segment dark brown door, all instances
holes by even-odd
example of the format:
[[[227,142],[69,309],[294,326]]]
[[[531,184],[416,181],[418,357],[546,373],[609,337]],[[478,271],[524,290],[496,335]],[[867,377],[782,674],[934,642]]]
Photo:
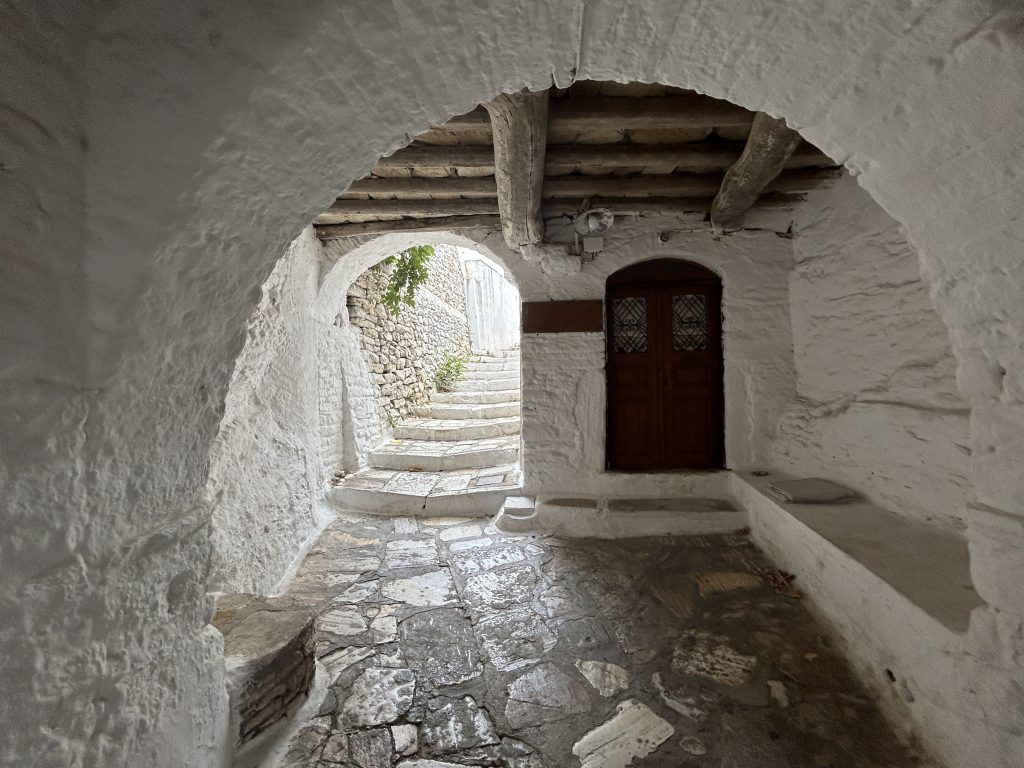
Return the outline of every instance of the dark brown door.
[[[721,326],[721,282],[713,272],[693,263],[672,260],[647,261],[613,274],[607,282],[608,467],[617,470],[660,470],[694,468],[720,468],[724,464]]]

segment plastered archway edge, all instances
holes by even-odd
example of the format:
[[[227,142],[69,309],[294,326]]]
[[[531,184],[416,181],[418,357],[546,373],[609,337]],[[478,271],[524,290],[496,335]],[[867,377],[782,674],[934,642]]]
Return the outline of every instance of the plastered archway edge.
[[[369,268],[412,245],[446,245],[468,249],[494,261],[515,279],[527,265],[507,248],[499,233],[481,229],[460,232],[408,232],[326,241],[323,251],[322,278],[312,312],[319,322],[332,324],[345,306],[347,293],[353,282]],[[325,420],[322,415],[333,411],[333,392],[321,392],[321,446],[342,446],[340,455],[332,456],[336,451],[322,450],[322,482],[340,467],[352,472],[365,467],[368,453],[384,438],[370,374],[360,348],[359,333],[346,319],[339,333],[321,337],[319,355],[335,357],[323,344],[342,345],[350,351],[339,359],[342,421],[331,418]],[[513,263],[517,270],[508,269],[507,263]],[[362,395],[353,397],[354,392]]]
[[[28,0],[16,0],[2,10],[3,154],[2,407],[3,540],[0,551],[0,636],[5,684],[0,719],[7,734],[0,761],[44,765],[214,765],[226,759],[218,637],[204,628],[211,611],[204,587],[211,516],[198,499],[232,364],[260,286],[287,242],[349,182],[416,133],[506,89],[567,85],[575,78],[659,82],[688,87],[787,119],[808,139],[850,168],[884,209],[906,226],[958,355],[960,384],[972,407],[972,470],[977,502],[967,515],[975,585],[991,607],[977,611],[968,642],[972,653],[999,681],[964,689],[960,765],[996,765],[1011,735],[1007,712],[1019,711],[1024,513],[1024,312],[1023,164],[1015,127],[1024,115],[1022,15],[1011,3],[964,0],[854,4],[845,1],[717,2],[519,0],[498,4],[389,2],[223,3],[71,5],[42,11]]]

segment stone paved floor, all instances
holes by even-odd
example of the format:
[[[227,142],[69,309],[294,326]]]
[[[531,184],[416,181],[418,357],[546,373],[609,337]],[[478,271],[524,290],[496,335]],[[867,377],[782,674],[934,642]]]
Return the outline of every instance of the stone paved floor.
[[[318,654],[333,681],[318,716],[302,729],[283,765],[430,768],[461,765],[531,768],[640,766],[750,768],[890,768],[926,764],[899,743],[870,700],[831,649],[827,636],[744,536],[605,541],[506,536],[479,520],[378,518],[342,514],[323,535],[298,572],[289,592],[318,611]]]

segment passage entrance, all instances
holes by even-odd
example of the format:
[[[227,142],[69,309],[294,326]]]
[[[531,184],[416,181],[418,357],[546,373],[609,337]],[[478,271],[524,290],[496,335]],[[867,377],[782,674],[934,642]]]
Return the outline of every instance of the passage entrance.
[[[611,275],[607,283],[608,468],[618,470],[656,470],[722,467],[724,461],[721,326],[721,282],[717,275],[703,267],[686,261],[663,259],[639,263]]]

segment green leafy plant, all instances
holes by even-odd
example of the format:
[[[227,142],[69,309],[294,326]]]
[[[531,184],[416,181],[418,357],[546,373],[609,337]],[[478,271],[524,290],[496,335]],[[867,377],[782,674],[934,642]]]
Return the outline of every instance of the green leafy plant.
[[[434,247],[430,245],[413,246],[385,259],[383,263],[395,266],[382,297],[382,302],[392,316],[397,317],[403,305],[414,306],[416,290],[428,280],[427,262],[434,254]]]
[[[435,388],[440,392],[450,392],[463,373],[468,359],[468,354],[464,352],[455,352],[447,351],[433,376]]]

